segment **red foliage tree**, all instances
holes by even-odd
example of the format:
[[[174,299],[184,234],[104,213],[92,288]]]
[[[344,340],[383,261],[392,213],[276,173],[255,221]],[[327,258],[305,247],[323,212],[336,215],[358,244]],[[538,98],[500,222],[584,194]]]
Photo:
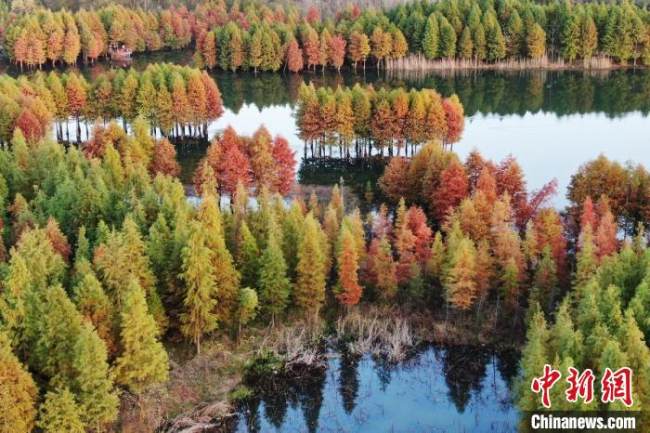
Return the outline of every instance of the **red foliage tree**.
[[[176,151],[173,145],[165,138],[164,138],[156,142],[153,159],[151,163],[150,170],[153,175],[159,173],[171,176],[178,176],[180,173],[180,166],[176,159]]]
[[[290,71],[295,73],[301,71],[303,68],[303,52],[298,43],[295,39],[292,39],[287,46],[286,59],[287,66]]]
[[[62,256],[66,263],[68,263],[71,252],[71,248],[65,235],[61,232],[58,222],[54,218],[50,217],[47,222],[45,230],[52,247],[56,252]]]
[[[287,195],[295,181],[295,166],[296,162],[295,157],[295,152],[291,149],[287,140],[281,136],[276,136],[273,142],[272,155],[275,162],[276,175],[274,185],[275,189],[282,195]]]
[[[224,111],[221,95],[217,85],[213,79],[208,75],[206,71],[203,71],[201,77],[205,89],[206,105],[208,119],[213,121],[221,117]]]
[[[431,253],[432,232],[427,223],[427,219],[425,214],[421,207],[413,206],[410,207],[405,216],[406,225],[415,237],[415,254],[418,261],[422,266],[429,260]]]
[[[453,95],[452,97],[444,99],[442,103],[443,109],[444,110],[447,127],[446,133],[444,139],[444,143],[455,143],[460,140],[464,127],[464,112],[463,107],[456,95]]]
[[[398,201],[402,197],[407,197],[412,193],[409,173],[410,161],[409,159],[402,157],[393,157],[386,167],[382,176],[379,181],[379,184],[382,190],[387,197],[394,201]]]
[[[312,25],[314,25],[320,23],[321,15],[319,9],[315,6],[313,5],[309,7],[309,8],[306,15],[306,20]]]
[[[595,241],[597,249],[598,258],[601,259],[610,255],[616,252],[618,244],[616,236],[617,232],[617,225],[614,217],[610,209],[607,198],[605,196],[601,196],[598,203],[599,223],[596,232]]]
[[[15,127],[21,129],[26,140],[31,141],[35,141],[44,136],[44,129],[39,120],[30,109],[26,108],[22,110],[15,122]]]
[[[247,187],[251,182],[251,170],[249,158],[241,149],[240,141],[236,136],[233,138],[230,131],[223,136],[219,143],[221,148],[219,163],[217,169],[217,175],[219,183],[219,187],[221,191],[231,195],[234,193],[239,183]]]
[[[596,230],[598,226],[598,217],[595,211],[594,207],[593,202],[590,196],[587,196],[583,203],[582,212],[580,219],[580,228],[584,227],[587,225],[591,226],[592,230]]]
[[[340,35],[336,35],[328,39],[328,55],[330,63],[340,72],[340,69],[344,62],[345,58],[346,40]]]
[[[468,195],[468,179],[463,165],[456,161],[452,161],[442,172],[440,178],[440,183],[434,191],[431,198],[430,207],[435,217],[440,221]]]

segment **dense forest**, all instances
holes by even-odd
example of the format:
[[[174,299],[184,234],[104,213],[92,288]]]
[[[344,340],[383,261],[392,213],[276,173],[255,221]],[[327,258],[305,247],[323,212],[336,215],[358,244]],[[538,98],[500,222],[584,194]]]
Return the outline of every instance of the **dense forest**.
[[[497,164],[473,152],[465,162],[435,142],[423,146],[412,159],[394,157],[380,183],[386,194],[398,204],[365,215],[347,207],[338,186],[325,203],[313,193],[305,203],[300,195],[287,204],[275,191],[286,194],[295,161],[284,140],[260,129],[251,139],[228,130],[215,139],[195,178],[202,198],[197,207],[188,202],[177,174],[173,148],[165,139],[155,140],[146,125],[137,135],[113,142],[121,127],[110,124],[111,133],[94,135],[92,150],[65,147],[52,141],[27,140],[17,127],[9,149],[0,150],[5,228],[2,245],[3,288],[0,298],[3,366],[11,378],[9,400],[3,400],[3,419],[29,432],[35,423],[46,432],[100,429],[116,420],[119,394],[125,390],[136,394],[168,377],[168,355],[162,343],[168,336],[181,335],[199,351],[204,338],[220,333],[235,335],[247,326],[273,324],[288,318],[314,321],[324,307],[350,307],[360,303],[445,306],[455,318],[477,317],[514,326],[523,323],[527,306],[539,306],[533,320],[541,323],[544,312],[551,314],[570,281],[583,285],[600,263],[611,282],[625,277],[628,267],[620,260],[640,260],[645,249],[642,222],[647,224],[650,199],[650,175],[641,167],[623,167],[602,157],[582,167],[573,178],[569,194],[578,217],[567,220],[543,202],[555,190],[552,182],[537,194],[526,191],[524,174],[512,157]],[[637,277],[626,282],[625,295],[612,290],[602,291],[603,305],[612,306],[611,296],[622,296],[621,305],[632,305],[620,327],[634,333],[635,320],[645,317],[645,296]],[[638,233],[634,244],[618,242],[619,226]],[[542,355],[524,356],[524,371],[537,367]],[[646,357],[647,345],[628,346],[621,350]],[[232,194],[231,204],[222,209],[217,191]],[[248,194],[257,194],[257,206],[250,207]],[[578,245],[577,265],[572,261],[573,244]],[[644,387],[648,376],[638,375],[639,386]],[[575,239],[571,223],[580,229]]]
[[[400,59],[410,54],[419,54],[428,60],[458,60],[475,64],[530,59],[546,64],[546,58],[591,66],[593,58],[606,58],[620,64],[646,64],[650,55],[650,36],[647,11],[627,1],[619,4],[594,3],[578,4],[557,1],[541,4],[511,0],[447,0],[439,2],[413,2],[385,11],[349,6],[332,17],[324,17],[314,5],[306,10],[296,6],[268,5],[257,2],[227,2],[219,1],[200,3],[190,10],[183,6],[157,10],[131,9],[117,5],[74,12],[41,9],[0,12],[4,53],[19,66],[39,67],[45,64],[92,62],[108,53],[111,46],[124,46],[135,52],[182,48],[194,42],[196,49],[195,60],[198,66],[234,71],[241,69],[277,71],[281,69],[293,71],[331,67],[339,70],[346,62],[355,69],[369,60],[377,67],[385,67],[389,60]]]
[[[522,0],[454,0],[401,2],[384,9],[238,1],[87,3],[63,0],[0,2],[1,53],[26,75],[0,75],[0,431],[58,433],[122,431],[128,410],[144,415],[147,398],[198,401],[190,382],[173,389],[165,387],[188,372],[196,383],[214,372],[212,364],[246,357],[214,380],[223,381],[268,362],[277,374],[275,354],[261,350],[277,329],[301,351],[302,338],[315,340],[296,363],[349,341],[324,338],[355,321],[363,328],[366,312],[374,322],[420,321],[428,334],[443,334],[442,344],[500,344],[523,352],[512,387],[519,410],[532,411],[544,407],[530,385],[547,363],[560,370],[633,368],[634,404],[607,402],[578,405],[579,409],[640,410],[650,405],[650,249],[650,173],[642,164],[617,162],[602,155],[581,165],[570,178],[563,210],[550,204],[558,188],[554,178],[533,191],[516,157],[491,160],[475,150],[462,159],[452,147],[461,140],[467,114],[540,111],[562,114],[597,110],[615,116],[624,110],[648,113],[648,76],[617,70],[607,82],[594,74],[523,74],[516,86],[505,88],[502,76],[489,74],[481,84],[470,74],[403,77],[384,76],[369,85],[361,73],[340,74],[341,69],[392,68],[397,60],[480,66],[520,62],[540,66],[646,65],[650,60],[650,14],[627,0],[617,3],[530,2]],[[302,165],[288,139],[256,124],[248,135],[229,126],[214,132],[214,121],[248,103],[268,106],[280,100],[294,108],[296,132],[304,142]],[[154,63],[142,68],[110,69],[95,65],[117,46],[137,52],[192,49],[194,66]],[[189,148],[199,151],[198,164],[182,176],[177,151]],[[299,171],[328,177],[328,187],[305,186]],[[572,411],[559,386],[550,394],[555,409]],[[155,406],[157,426],[180,413]],[[357,185],[344,184],[354,167],[363,172]],[[349,191],[365,187],[365,203],[353,200]],[[460,379],[447,377],[459,394],[469,395]],[[341,348],[341,365],[359,361]],[[318,418],[321,402],[315,403],[310,419]],[[464,366],[469,355],[464,354],[452,364]],[[420,341],[408,334],[409,350]]]

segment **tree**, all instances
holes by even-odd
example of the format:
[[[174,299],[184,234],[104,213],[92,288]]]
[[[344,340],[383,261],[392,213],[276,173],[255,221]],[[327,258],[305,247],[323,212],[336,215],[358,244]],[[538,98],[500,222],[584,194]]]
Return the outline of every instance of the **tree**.
[[[439,23],[440,35],[439,50],[440,56],[444,58],[453,59],[455,58],[456,50],[456,41],[457,37],[454,29],[449,22],[444,16],[439,16]]]
[[[337,298],[341,304],[348,306],[356,305],[360,301],[363,290],[358,281],[358,256],[353,235],[347,227],[343,226],[340,232],[337,259],[337,286],[336,288]]]
[[[546,48],[545,44],[546,36],[545,32],[539,24],[535,23],[529,30],[527,34],[526,41],[527,51],[528,57],[534,60],[538,60],[542,58],[545,54]]]
[[[157,141],[154,150],[154,157],[151,163],[150,170],[153,175],[160,173],[166,175],[175,177],[180,174],[181,169],[176,159],[176,151],[173,145],[165,138]]]
[[[208,246],[201,224],[195,223],[192,228],[190,237],[182,252],[183,266],[183,272],[182,277],[186,285],[186,290],[183,302],[184,310],[180,317],[182,333],[193,341],[199,355],[202,336],[217,328],[219,318],[215,313],[217,289],[212,267],[213,253]]]
[[[335,35],[328,39],[327,46],[329,62],[337,69],[337,72],[340,72],[340,69],[344,62],[345,56],[346,40],[340,35]]]
[[[0,390],[0,426],[3,430],[18,433],[28,433],[32,431],[36,415],[36,408],[37,388],[30,374],[13,353],[8,336],[4,332],[0,332]]]
[[[268,222],[268,236],[266,242],[266,246],[263,250],[259,265],[259,282],[260,298],[263,308],[270,317],[272,325],[274,325],[276,316],[284,312],[286,308],[290,292],[290,283],[287,277],[287,267],[278,238],[279,234],[276,222],[272,220]]]
[[[289,70],[295,73],[301,71],[303,68],[303,52],[301,48],[300,48],[296,39],[292,39],[289,43],[287,47],[286,54],[286,64]]]
[[[366,60],[371,51],[368,37],[365,33],[354,31],[350,35],[350,40],[348,46],[348,57],[353,64],[355,69],[357,68],[359,62],[363,62],[363,69],[365,69]]]
[[[273,141],[272,156],[275,163],[275,176],[274,189],[282,195],[287,195],[290,191],[295,181],[295,152],[290,148],[288,140],[281,136],[276,136]]]
[[[595,234],[595,243],[597,250],[598,259],[601,260],[605,257],[612,255],[617,251],[617,225],[614,220],[614,217],[609,207],[607,200],[604,196],[601,196],[598,204],[599,222]]]
[[[446,273],[444,285],[447,302],[461,310],[466,310],[471,307],[477,295],[477,288],[475,279],[476,275],[476,250],[471,240],[467,238],[463,237],[458,244],[454,251],[450,251],[451,257],[449,268]]]
[[[78,276],[78,282],[74,288],[74,299],[78,309],[82,316],[91,322],[95,328],[98,334],[104,341],[108,349],[112,353],[116,348],[116,342],[113,335],[114,307],[111,301],[105,293],[101,285],[90,268],[90,264],[86,261],[89,270]]]
[[[239,293],[239,300],[237,318],[238,316],[238,326],[239,330],[237,334],[241,333],[241,328],[247,324],[255,318],[258,305],[258,297],[256,291],[248,287],[243,287]]]
[[[474,50],[471,32],[469,27],[465,26],[461,34],[460,38],[458,42],[458,54],[460,58],[468,60],[472,59],[473,55],[473,50]]]
[[[136,280],[132,279],[129,285],[122,307],[120,324],[121,334],[121,344],[122,350],[115,362],[115,375],[117,383],[127,387],[134,393],[140,393],[149,385],[166,381],[168,377],[168,356],[163,346],[158,339],[159,333],[155,320],[147,310],[144,292]]]
[[[219,319],[226,323],[234,325],[233,317],[236,307],[240,284],[240,276],[234,266],[232,257],[226,246],[221,214],[217,200],[213,194],[205,193],[202,197],[202,202],[198,210],[197,218],[206,236],[206,245],[212,252],[212,266],[217,290],[216,297],[219,301],[216,308]]]
[[[74,348],[74,360],[73,365],[76,371],[76,375],[72,389],[75,393],[80,412],[80,419],[85,425],[99,430],[116,420],[118,414],[119,398],[114,386],[112,377],[109,373],[109,367],[106,346],[91,324],[84,322]]]
[[[443,142],[452,144],[458,142],[461,138],[464,127],[464,112],[463,107],[458,98],[455,94],[450,97],[443,100],[442,104],[445,114],[446,123],[447,127]]]
[[[322,250],[322,240],[323,234],[318,223],[311,213],[306,216],[304,224],[304,230],[298,246],[298,262],[296,268],[296,282],[293,293],[293,299],[300,312],[309,317],[316,319],[320,309],[325,299],[326,275],[326,263],[324,254]]]
[[[578,286],[587,282],[593,277],[597,267],[597,257],[593,240],[593,233],[590,225],[588,224],[582,228],[579,241],[579,250],[576,259],[576,269],[574,277],[574,285]]]
[[[443,221],[446,215],[452,211],[468,194],[468,179],[464,167],[460,162],[452,161],[447,168],[442,171],[440,178],[440,182],[438,186],[434,191],[431,201],[430,209],[431,208],[438,221]]]
[[[258,282],[259,250],[256,239],[251,232],[246,221],[242,221],[236,236],[236,262],[241,275],[241,282],[244,287],[256,287]]]
[[[85,429],[80,417],[80,410],[75,401],[73,394],[66,388],[60,388],[46,393],[44,403],[41,405],[38,424],[39,428],[45,433],[84,433]]]
[[[427,20],[424,33],[422,45],[423,51],[425,56],[429,59],[434,59],[438,57],[439,49],[439,37],[440,39],[438,20],[435,14],[431,14]]]
[[[393,258],[393,252],[388,238],[385,235],[380,238],[374,238],[371,243],[368,252],[368,256],[366,264],[366,273],[368,282],[376,288],[378,298],[389,304],[394,300],[397,293],[398,284],[397,275],[397,268]]]

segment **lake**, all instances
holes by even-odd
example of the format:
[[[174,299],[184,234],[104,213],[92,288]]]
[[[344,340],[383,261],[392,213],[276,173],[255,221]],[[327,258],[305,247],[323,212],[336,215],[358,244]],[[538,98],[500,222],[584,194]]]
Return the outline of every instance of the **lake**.
[[[500,160],[509,155],[515,156],[523,168],[530,189],[536,190],[555,177],[558,181],[558,193],[551,203],[561,209],[566,203],[565,193],[572,174],[584,163],[602,154],[613,160],[643,164],[650,168],[650,158],[647,117],[650,110],[650,71],[629,69],[597,72],[569,71],[519,71],[511,72],[489,71],[410,73],[363,72],[285,74],[277,73],[234,73],[220,71],[212,73],[220,88],[226,110],[223,116],[208,128],[212,135],[230,125],[240,134],[251,134],[263,123],[273,135],[280,134],[287,137],[299,161],[303,153],[303,144],[297,134],[294,112],[299,86],[305,81],[320,86],[352,85],[357,82],[382,86],[427,87],[436,89],[443,95],[458,94],[465,108],[466,126],[462,139],[453,148],[463,158],[475,148],[490,159]],[[136,56],[132,67],[142,69],[152,62],[191,63],[191,52],[183,51]],[[194,169],[204,152],[204,148],[179,148],[179,159],[183,168],[182,179],[190,184]],[[298,180],[303,184],[330,184],[340,179],[324,168],[310,167],[299,172]],[[374,185],[381,172],[348,174],[358,167],[339,167],[349,185],[362,194],[365,186],[356,184],[359,178]],[[101,72],[108,66],[99,64],[82,70],[90,76]],[[10,66],[5,72],[16,75],[20,72]]]
[[[429,347],[422,349],[402,363],[393,365],[369,356],[355,357],[335,354],[328,360],[327,368],[322,374],[311,377],[307,380],[283,382],[255,393],[255,398],[240,406],[234,433],[276,432],[287,433],[293,432],[424,433],[446,432],[504,433],[517,431],[518,413],[511,400],[509,388],[516,372],[517,355],[510,352],[496,352],[486,348],[460,346],[447,348]]]

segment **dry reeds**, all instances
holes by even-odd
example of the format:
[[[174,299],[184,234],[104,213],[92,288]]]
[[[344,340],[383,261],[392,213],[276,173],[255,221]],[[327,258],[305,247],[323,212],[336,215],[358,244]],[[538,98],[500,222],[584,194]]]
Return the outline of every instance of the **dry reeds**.
[[[399,59],[388,59],[386,62],[386,69],[390,71],[421,71],[444,70],[532,70],[537,69],[550,70],[573,69],[610,69],[616,66],[613,63],[610,58],[603,56],[593,57],[580,62],[572,63],[566,62],[562,59],[551,60],[546,56],[539,59],[509,59],[502,61],[490,63],[471,59],[441,59],[431,60],[426,58],[421,54],[413,54]]]

